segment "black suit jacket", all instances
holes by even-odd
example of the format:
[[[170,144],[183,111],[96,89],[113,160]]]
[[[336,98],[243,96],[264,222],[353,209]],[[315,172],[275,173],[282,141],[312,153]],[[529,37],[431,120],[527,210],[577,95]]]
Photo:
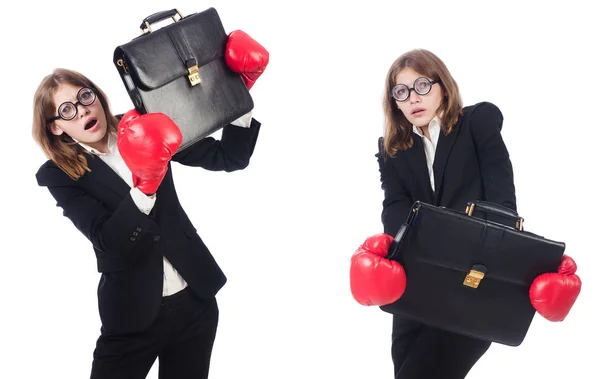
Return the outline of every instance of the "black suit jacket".
[[[98,285],[98,305],[103,328],[110,333],[128,333],[142,330],[152,323],[161,305],[163,282],[163,254],[197,294],[204,298],[213,297],[226,282],[226,277],[203,242],[180,204],[175,190],[170,163],[167,173],[158,189],[155,205],[148,216],[138,210],[129,193],[131,189],[113,170],[100,159],[86,154],[88,165],[91,171],[74,181],[51,161],[45,162],[36,173],[38,185],[47,187],[66,217],[91,241],[96,255],[98,271],[102,274]],[[173,156],[172,161],[189,166],[196,166],[215,171],[232,171],[244,169],[252,156],[261,124],[253,119],[249,129],[227,124],[223,129],[221,140],[208,137]]]
[[[466,210],[467,202],[478,200],[486,200],[517,210],[512,166],[508,152],[501,135],[503,120],[502,112],[494,105],[488,102],[484,102],[465,107],[453,132],[447,135],[440,132],[433,165],[435,190],[431,189],[423,143],[420,137],[415,136],[413,146],[405,151],[399,151],[394,158],[390,158],[383,149],[383,139],[379,138],[379,151],[376,155],[379,163],[380,177],[384,194],[382,218],[385,233],[394,237],[405,221],[415,201],[419,201],[462,211]],[[507,224],[508,220],[497,219],[493,216],[477,214],[478,216]]]

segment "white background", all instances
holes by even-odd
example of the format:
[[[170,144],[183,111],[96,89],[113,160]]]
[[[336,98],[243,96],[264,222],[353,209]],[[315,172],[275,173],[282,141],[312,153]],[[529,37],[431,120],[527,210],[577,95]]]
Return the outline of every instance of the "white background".
[[[597,377],[599,280],[596,274],[600,261],[598,249],[598,89],[598,29],[595,13],[586,1],[536,2],[447,1],[436,4],[425,1],[346,2],[196,1],[145,1],[11,2],[3,6],[1,80],[2,150],[2,205],[0,299],[0,378],[89,378],[93,348],[100,329],[96,302],[97,270],[91,245],[64,216],[46,189],[37,186],[34,175],[45,158],[31,137],[32,98],[39,81],[55,67],[71,68],[86,74],[108,93],[114,113],[122,113],[132,107],[111,59],[114,48],[138,36],[140,20],[152,13],[176,7],[185,15],[215,6],[227,32],[242,28],[271,52],[270,64],[251,92],[255,102],[254,116],[263,124],[251,165],[244,171],[228,174],[174,165],[175,182],[182,204],[230,280],[218,295],[221,317],[211,365],[211,378],[393,378],[390,351],[391,317],[378,309],[359,306],[351,296],[348,277],[350,257],[367,236],[381,231],[380,215],[382,196],[375,154],[377,138],[383,133],[381,101],[386,71],[397,56],[417,46],[431,50],[445,62],[459,84],[465,105],[487,100],[499,106],[505,117],[503,133],[514,165],[519,210],[529,231],[567,243],[567,252],[576,259],[584,286],[579,299],[564,323],[551,323],[536,315],[524,343],[518,348],[494,345],[469,374],[469,378]],[[157,378],[156,365],[148,377]]]

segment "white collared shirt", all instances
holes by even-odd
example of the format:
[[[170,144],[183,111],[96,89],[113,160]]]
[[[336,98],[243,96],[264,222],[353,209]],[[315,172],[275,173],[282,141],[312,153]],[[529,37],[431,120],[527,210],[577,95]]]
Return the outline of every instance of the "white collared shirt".
[[[437,144],[439,138],[439,134],[441,129],[441,121],[437,115],[430,122],[428,128],[429,133],[431,141],[423,134],[420,127],[413,125],[413,132],[421,137],[422,141],[423,141],[427,164],[428,170],[431,186],[435,193],[435,182],[434,177],[433,166]]]
[[[112,133],[109,133],[108,144],[109,153],[103,153],[87,145],[76,140],[75,141],[89,152],[99,157],[131,187],[130,194],[135,204],[141,212],[148,215],[154,206],[156,199],[156,194],[151,197],[146,195],[137,188],[133,188],[133,181],[132,174],[119,153],[116,136]],[[176,293],[187,287],[187,283],[165,257],[163,257],[163,296],[168,296]],[[232,125],[249,128],[252,120],[252,111],[232,122]]]

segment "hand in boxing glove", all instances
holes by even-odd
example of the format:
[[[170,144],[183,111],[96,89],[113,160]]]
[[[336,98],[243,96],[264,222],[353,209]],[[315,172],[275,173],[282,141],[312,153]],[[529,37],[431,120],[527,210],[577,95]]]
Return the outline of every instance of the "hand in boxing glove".
[[[118,148],[121,156],[132,173],[133,185],[147,195],[152,195],[156,192],[167,171],[170,159],[177,151],[182,142],[182,136],[179,128],[168,116],[162,113],[152,113],[141,115],[135,110],[131,110],[122,116],[118,128]]]
[[[579,277],[575,273],[577,266],[574,260],[567,255],[563,255],[561,263],[556,273],[544,273],[535,278],[530,288],[529,294],[532,305],[541,316],[551,321],[555,322],[564,320],[575,302],[580,292],[582,283]]]
[[[372,305],[379,306],[392,303],[399,299],[404,293],[406,286],[406,275],[403,267],[397,262],[385,258],[388,253],[388,250],[394,238],[384,233],[380,233],[367,238],[365,242],[359,247],[351,258],[350,277],[350,284],[352,295],[357,302],[362,305]]]
[[[246,33],[240,30],[232,31],[228,36],[228,40],[226,46],[225,59],[228,66],[235,72],[240,74],[249,91],[255,83],[257,79],[261,76],[269,62],[269,53],[265,48],[253,39]]]

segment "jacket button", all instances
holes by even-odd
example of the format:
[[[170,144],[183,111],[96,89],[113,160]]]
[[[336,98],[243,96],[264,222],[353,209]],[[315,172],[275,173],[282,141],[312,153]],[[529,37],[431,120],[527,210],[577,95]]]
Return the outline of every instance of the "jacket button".
[[[142,230],[142,228],[138,226],[137,228],[136,226],[136,231],[141,232]]]
[[[155,237],[154,235],[154,241],[157,242],[160,240],[160,235],[156,235]]]
[[[138,236],[138,232],[136,231],[135,230],[132,234],[134,235],[132,236]]]
[[[136,238],[134,237],[130,237],[130,239],[132,242],[136,240]]]

